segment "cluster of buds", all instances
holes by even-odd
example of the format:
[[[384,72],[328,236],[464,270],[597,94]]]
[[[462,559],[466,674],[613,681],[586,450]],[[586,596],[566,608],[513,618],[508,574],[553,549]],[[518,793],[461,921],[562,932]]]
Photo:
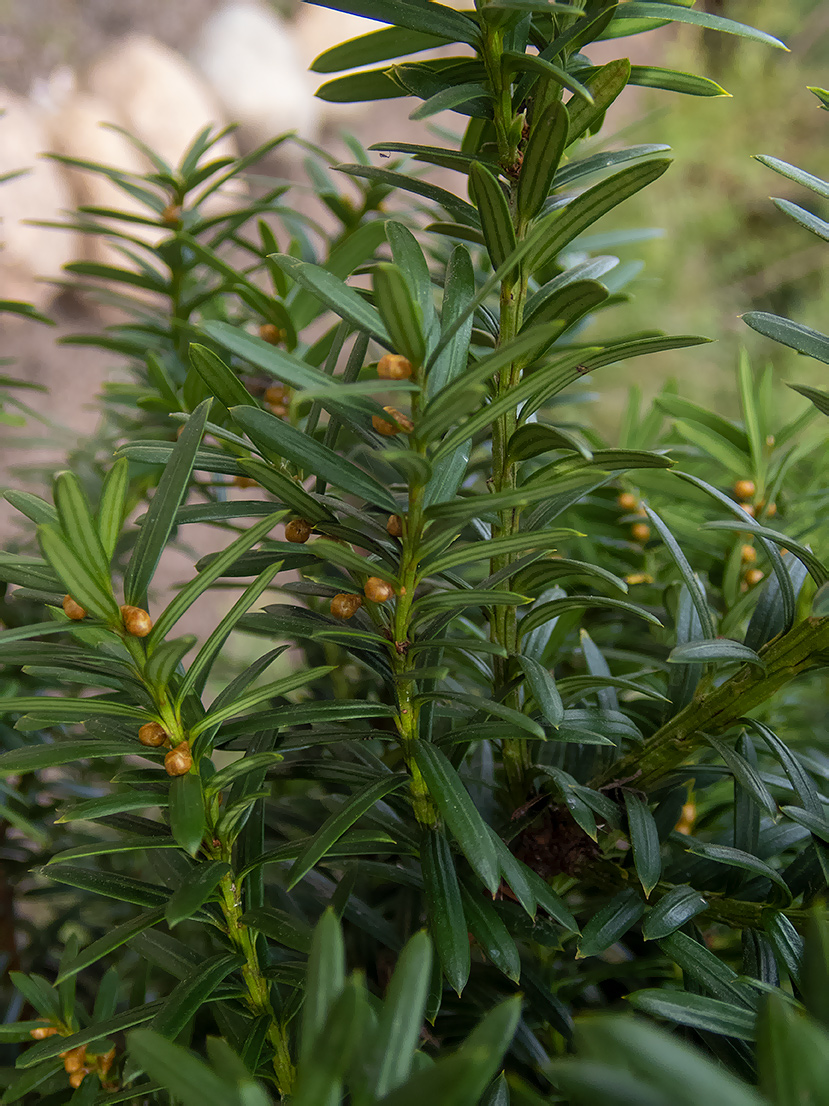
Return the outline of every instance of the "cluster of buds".
[[[280,417],[284,417],[288,412],[288,404],[290,400],[290,391],[284,384],[276,384],[268,387],[265,392],[263,397],[266,404],[274,415]]]
[[[111,1068],[115,1058],[115,1047],[105,1054],[87,1054],[87,1045],[81,1045],[59,1053],[66,1072],[69,1076],[69,1083],[74,1090],[80,1087],[85,1077],[96,1071],[106,1087],[106,1078]],[[59,1029],[53,1025],[35,1027],[30,1032],[31,1037],[36,1040],[41,1040],[59,1034]]]
[[[617,498],[617,507],[625,514],[634,513],[642,517],[646,517],[644,510],[636,496],[630,492],[621,492]],[[636,522],[631,527],[631,538],[636,542],[644,545],[650,537],[651,531],[646,522]]]

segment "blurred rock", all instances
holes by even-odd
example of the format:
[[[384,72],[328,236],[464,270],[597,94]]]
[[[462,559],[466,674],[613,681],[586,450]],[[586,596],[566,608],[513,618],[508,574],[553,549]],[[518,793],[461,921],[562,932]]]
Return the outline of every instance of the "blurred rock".
[[[147,35],[131,34],[117,41],[102,53],[86,73],[85,85],[92,93],[116,112],[126,128],[171,165],[176,167],[198,133],[209,123],[222,128],[227,121],[216,96],[184,57]],[[238,148],[232,136],[225,136],[213,148],[214,156],[238,156]]]
[[[56,165],[39,156],[50,146],[49,133],[40,110],[33,104],[0,88],[0,132],[0,176],[23,169],[30,170],[26,175],[0,184],[0,208],[3,218],[0,228],[0,239],[6,247],[0,251],[0,298],[32,302],[40,310],[47,308],[55,294],[55,289],[37,281],[36,277],[59,278],[63,265],[79,255],[80,243],[77,234],[23,224],[25,220],[56,220],[73,202],[67,182]]]
[[[262,143],[288,130],[296,130],[301,137],[311,140],[317,139],[321,107],[314,97],[315,81],[306,73],[306,63],[299,50],[291,28],[270,9],[252,0],[229,0],[204,25],[193,52],[193,61],[216,94],[230,119],[241,124],[253,142]]]

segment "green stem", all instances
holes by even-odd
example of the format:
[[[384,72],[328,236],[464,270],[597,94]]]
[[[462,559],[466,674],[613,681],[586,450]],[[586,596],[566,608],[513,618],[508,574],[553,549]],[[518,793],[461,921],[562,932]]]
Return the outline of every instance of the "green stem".
[[[518,131],[512,105],[509,81],[504,81],[501,64],[503,41],[501,31],[485,28],[483,58],[494,93],[494,118],[501,164],[507,173],[513,175],[519,160],[516,136]],[[492,435],[492,488],[495,493],[516,488],[518,466],[509,460],[508,449],[510,438],[517,425],[517,413],[514,408],[494,421]],[[501,286],[499,345],[507,343],[516,337],[521,327],[527,292],[527,276],[522,265],[504,279]],[[491,639],[505,648],[508,657],[495,659],[494,671],[496,694],[508,684],[511,658],[518,652],[517,612],[515,607],[496,607],[489,627]],[[529,762],[527,743],[520,739],[510,739],[504,742],[503,757],[510,799],[517,807],[526,798],[526,778]],[[516,508],[501,511],[493,537],[508,537],[519,530],[520,513]],[[514,363],[505,368],[497,377],[497,397],[502,397],[517,386],[521,378],[521,366]],[[518,217],[513,187],[511,209],[516,238],[520,242],[526,234],[526,227]],[[510,554],[491,559],[491,572],[495,573],[508,567],[514,559]],[[521,709],[517,690],[508,693],[505,702],[515,709]]]
[[[228,873],[220,882],[221,905],[229,938],[245,959],[241,971],[247,989],[246,1004],[254,1016],[265,1016],[270,1019],[268,1037],[274,1050],[273,1065],[278,1090],[282,1096],[291,1095],[294,1083],[295,1073],[288,1042],[287,1027],[275,1018],[270,998],[270,986],[262,974],[252,931],[242,920],[241,889],[234,874]]]
[[[616,779],[634,778],[637,789],[648,791],[704,744],[706,735],[726,732],[751,711],[769,699],[799,674],[814,665],[816,655],[829,650],[829,619],[807,618],[785,634],[774,640],[759,653],[766,667],[745,666],[713,690],[698,691],[690,703],[651,736],[644,745],[612,765],[590,786],[600,786]]]
[[[228,937],[244,958],[242,973],[247,993],[246,1005],[257,1016],[267,1016],[270,1020],[268,1036],[274,1050],[273,1063],[277,1086],[282,1096],[288,1096],[292,1091],[295,1073],[290,1053],[286,1026],[278,1021],[271,1005],[269,984],[262,974],[256,949],[254,932],[242,921],[241,880],[232,872],[224,876],[220,884],[220,901]],[[175,745],[189,736],[180,723],[166,688],[158,688],[146,680],[146,654],[143,644],[125,634],[125,642],[138,677],[153,697],[159,716]],[[231,846],[214,840],[213,847],[205,848],[209,856],[231,863]]]

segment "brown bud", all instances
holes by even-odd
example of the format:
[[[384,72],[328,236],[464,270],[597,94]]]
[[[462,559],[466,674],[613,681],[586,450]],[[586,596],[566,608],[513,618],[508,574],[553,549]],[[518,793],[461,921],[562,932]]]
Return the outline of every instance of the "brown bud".
[[[130,635],[142,638],[148,636],[152,629],[153,622],[148,612],[138,607],[123,604],[120,608],[125,628]]]
[[[69,619],[77,621],[84,619],[87,615],[87,611],[71,597],[72,596],[68,594],[64,596],[62,603],[63,610]]]
[[[257,482],[253,479],[249,477],[240,475],[235,475],[233,481],[233,485],[240,488],[248,488],[255,487]]]
[[[69,1080],[71,1086],[75,1089],[80,1087],[85,1077],[89,1072],[87,1069],[83,1068],[82,1069],[72,1073]]]
[[[162,221],[165,225],[175,227],[179,226],[181,222],[182,208],[179,204],[169,203],[163,210],[161,217]]]
[[[36,1027],[30,1031],[30,1036],[36,1040],[41,1040],[57,1034],[59,1030],[54,1026],[51,1025],[47,1026],[40,1026]]]
[[[258,331],[259,337],[270,344],[276,345],[285,340],[286,332],[275,325],[271,323],[266,323],[259,326]]]
[[[750,500],[754,495],[756,491],[756,487],[754,481],[747,479],[742,479],[736,481],[733,487],[734,496],[739,500]]]
[[[303,544],[307,542],[312,532],[312,528],[309,522],[301,517],[290,521],[285,528],[285,540],[292,543]]]
[[[762,570],[758,568],[751,568],[745,574],[745,580],[749,587],[753,587],[760,583],[764,579],[764,574]]]
[[[376,415],[372,417],[372,427],[383,436],[394,436],[400,433],[410,434],[415,426],[409,418],[390,406],[385,406],[384,411],[391,416],[394,421],[388,421]]]
[[[645,543],[649,538],[651,533],[650,528],[646,523],[635,523],[631,528],[631,536],[636,542]]]
[[[387,522],[386,527],[387,533],[393,537],[401,537],[403,533],[402,517],[398,515],[390,515]]]
[[[740,552],[741,562],[744,564],[751,564],[755,562],[757,558],[757,553],[755,547],[749,544],[742,544]]]
[[[373,602],[382,604],[394,596],[394,589],[391,584],[379,577],[370,577],[366,582],[364,588],[364,593],[367,598]]]
[[[629,492],[622,492],[617,498],[617,505],[623,512],[631,512],[637,509],[638,503],[636,496]]]
[[[102,1076],[105,1076],[110,1070],[115,1059],[116,1053],[115,1045],[108,1052],[98,1057],[98,1069]]]
[[[188,742],[182,742],[167,753],[165,757],[164,765],[168,775],[175,777],[187,774],[190,770],[193,764],[192,758]]]
[[[168,739],[168,734],[160,724],[156,722],[151,722],[142,726],[139,730],[138,734],[139,742],[146,747],[161,747]]]
[[[84,1065],[86,1050],[86,1046],[82,1045],[60,1054],[60,1057],[63,1059],[65,1071],[69,1073],[79,1072]]]
[[[377,368],[378,375],[381,379],[400,380],[410,379],[413,372],[413,367],[410,361],[403,356],[392,354],[386,354],[380,358]]]
[[[266,390],[263,397],[265,402],[270,405],[282,405],[288,397],[289,393],[287,388],[281,384],[269,386]]]
[[[340,593],[333,598],[330,607],[330,612],[334,617],[345,620],[349,619],[354,616],[362,604],[362,599],[358,595],[347,593]]]

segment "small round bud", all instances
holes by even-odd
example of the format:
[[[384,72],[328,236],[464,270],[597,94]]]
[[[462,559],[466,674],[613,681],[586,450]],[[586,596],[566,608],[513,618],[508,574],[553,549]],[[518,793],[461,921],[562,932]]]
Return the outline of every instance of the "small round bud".
[[[62,606],[65,613],[69,619],[76,621],[84,619],[87,615],[87,611],[70,596],[72,595],[66,594],[62,602]]]
[[[401,537],[403,533],[402,517],[398,515],[390,515],[387,522],[386,527],[387,533],[393,537]]]
[[[758,568],[751,568],[745,574],[745,580],[749,587],[753,587],[760,583],[764,578],[764,574],[762,570]]]
[[[138,607],[125,605],[120,608],[125,628],[130,635],[142,638],[148,636],[152,629],[153,622],[148,612]]]
[[[370,577],[366,582],[364,588],[364,593],[367,598],[373,602],[382,604],[394,596],[394,589],[391,584],[379,577]]]
[[[288,395],[288,389],[282,384],[270,385],[266,390],[263,397],[265,402],[270,405],[283,405]]]
[[[372,425],[376,432],[384,436],[394,436],[400,433],[410,434],[415,426],[409,418],[390,406],[385,406],[384,410],[395,421],[388,421],[376,415],[372,417]]]
[[[86,1054],[86,1046],[82,1045],[62,1053],[59,1055],[63,1060],[65,1070],[68,1074],[78,1072],[83,1068]]]
[[[285,540],[292,543],[303,544],[309,540],[312,530],[310,523],[301,517],[290,521],[285,527]]]
[[[623,512],[632,512],[636,510],[638,506],[638,501],[636,496],[629,492],[623,492],[616,498],[617,505]]]
[[[636,542],[645,543],[649,538],[651,533],[650,528],[646,523],[635,523],[631,528],[631,536]]]
[[[744,564],[753,564],[757,558],[757,553],[755,547],[749,544],[745,544],[741,546],[740,554],[741,562]]]
[[[162,211],[161,219],[164,225],[173,227],[177,227],[181,225],[182,208],[179,204],[170,203]]]
[[[330,607],[330,612],[332,616],[344,620],[352,618],[362,605],[362,599],[358,595],[347,593],[340,593],[332,599]]]
[[[235,475],[233,481],[233,485],[237,487],[245,489],[248,488],[255,487],[257,482],[253,479],[249,477],[240,475]]]
[[[764,513],[766,517],[770,518],[774,517],[777,513],[777,503],[773,502],[764,507]]]
[[[50,1025],[48,1026],[40,1026],[36,1027],[30,1031],[30,1036],[36,1040],[41,1040],[57,1034],[58,1030],[55,1026]]]
[[[380,358],[377,368],[378,375],[381,379],[398,380],[405,380],[411,378],[413,371],[413,367],[410,361],[403,356],[392,354],[387,354]]]
[[[745,512],[747,514],[754,519],[756,512],[754,505],[750,503],[741,503],[740,505]]]
[[[756,487],[754,481],[747,479],[742,479],[736,481],[733,487],[734,496],[739,500],[750,500],[754,495],[756,491]]]
[[[69,1081],[72,1088],[76,1089],[80,1087],[85,1077],[89,1072],[85,1069],[81,1069],[71,1074]]]
[[[165,769],[169,775],[173,777],[182,776],[189,772],[193,764],[192,758],[188,742],[182,742],[166,754],[164,763]]]
[[[168,739],[168,734],[160,724],[156,722],[151,722],[142,726],[139,730],[138,735],[139,741],[143,746],[156,748],[163,745]]]
[[[266,323],[259,326],[258,331],[259,337],[270,344],[276,345],[285,340],[286,332],[275,325],[271,323]]]

